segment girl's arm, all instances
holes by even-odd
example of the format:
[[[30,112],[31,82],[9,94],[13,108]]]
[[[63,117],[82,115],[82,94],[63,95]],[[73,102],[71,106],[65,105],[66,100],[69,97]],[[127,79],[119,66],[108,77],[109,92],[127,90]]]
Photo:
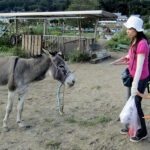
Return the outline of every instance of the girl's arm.
[[[128,65],[129,63],[129,55],[124,56],[126,57],[120,57],[122,58],[118,59],[111,63],[111,64],[116,65]]]
[[[143,54],[138,54],[137,59],[137,63],[135,75],[132,83],[131,91],[131,95],[134,96],[136,95],[139,81],[140,79],[143,67],[145,56],[144,52]]]
[[[150,95],[143,94],[139,92],[137,92],[137,95],[141,97],[146,99],[150,99]]]

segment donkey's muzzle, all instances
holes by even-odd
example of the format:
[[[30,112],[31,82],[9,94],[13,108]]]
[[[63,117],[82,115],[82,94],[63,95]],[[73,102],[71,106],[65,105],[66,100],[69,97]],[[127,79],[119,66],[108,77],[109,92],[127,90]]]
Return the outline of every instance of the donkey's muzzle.
[[[72,80],[72,83],[68,85],[71,87],[74,86],[75,82],[75,80]]]
[[[65,83],[70,87],[74,85],[75,83],[75,78],[73,74],[71,72],[67,78],[66,77]]]

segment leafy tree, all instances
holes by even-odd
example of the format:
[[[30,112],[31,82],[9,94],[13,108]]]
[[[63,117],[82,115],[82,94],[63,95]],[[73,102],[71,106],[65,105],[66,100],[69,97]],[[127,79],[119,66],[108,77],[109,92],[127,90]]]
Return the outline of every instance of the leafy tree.
[[[83,0],[71,0],[71,4],[69,6],[68,10],[72,11],[73,10],[97,10],[99,6],[98,0],[85,0],[87,1]],[[88,18],[84,19],[81,19],[83,29],[84,28],[89,27],[93,27],[94,22],[95,24],[95,19],[93,18]],[[80,26],[80,19],[76,20],[78,19],[68,19],[66,22],[72,26]]]
[[[120,12],[125,15],[138,14],[143,15],[141,16],[149,15],[150,13],[150,0],[0,0],[0,12],[23,11],[53,11],[72,10],[93,10],[100,9],[111,12]]]

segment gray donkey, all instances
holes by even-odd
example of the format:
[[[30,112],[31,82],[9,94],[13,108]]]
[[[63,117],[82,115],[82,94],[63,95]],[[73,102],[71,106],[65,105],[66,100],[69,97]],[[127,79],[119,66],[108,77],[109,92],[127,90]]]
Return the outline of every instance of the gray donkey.
[[[29,85],[33,82],[35,82],[44,79],[48,74],[52,75],[54,79],[59,81],[70,86],[74,86],[75,80],[74,76],[70,70],[65,62],[59,54],[54,55],[56,56],[51,57],[47,54],[42,54],[41,56],[34,58],[29,58],[27,59],[13,56],[9,57],[0,57],[0,85],[8,85],[8,101],[6,109],[6,113],[3,122],[3,126],[5,131],[8,131],[7,121],[10,113],[12,111],[13,103],[16,94],[18,94],[17,118],[17,122],[19,126],[20,127],[24,128],[27,127],[23,124],[22,119],[22,114],[25,95],[26,95],[29,89]]]

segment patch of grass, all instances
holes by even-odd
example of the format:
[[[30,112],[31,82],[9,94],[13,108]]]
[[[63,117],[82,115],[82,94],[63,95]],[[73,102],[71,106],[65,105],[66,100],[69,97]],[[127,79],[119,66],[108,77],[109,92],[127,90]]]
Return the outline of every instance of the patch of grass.
[[[65,118],[65,122],[66,121],[69,123],[76,123],[80,126],[86,126],[84,127],[90,126],[94,126],[100,123],[107,123],[111,121],[112,119],[110,117],[104,116],[98,116],[96,120],[89,121],[87,120],[77,120],[73,117]]]
[[[51,123],[52,121],[52,119],[46,118],[43,120],[48,123]]]
[[[99,116],[98,118],[98,122],[101,123],[106,123],[111,121],[112,119],[109,117],[103,116]]]
[[[59,142],[51,141],[46,143],[46,148],[51,148],[49,147],[54,148],[56,149],[57,148],[58,150],[61,143]]]
[[[87,140],[88,138],[89,137],[84,136],[79,139],[81,140]]]
[[[97,121],[93,121],[81,120],[82,121],[78,121],[78,125],[83,126],[95,126],[97,123]]]
[[[72,62],[87,62],[91,59],[90,58],[88,54],[84,52],[80,52],[80,54],[77,50],[73,53],[71,53],[73,54],[69,56],[69,61]]]
[[[13,56],[14,55],[13,52],[0,52],[0,56]]]
[[[99,98],[95,98],[94,101],[97,102],[95,101],[100,101],[100,99]]]
[[[69,123],[76,123],[78,121],[73,118],[75,117],[67,117],[69,118],[65,118],[65,122],[66,121]]]
[[[92,86],[91,89],[95,89],[99,90],[101,87],[98,85],[94,85],[96,86]]]
[[[77,107],[76,105],[75,109],[79,109],[78,105]]]
[[[77,106],[74,108],[69,109],[73,112],[78,112],[76,111],[80,108]]]
[[[81,150],[81,148],[76,145],[75,144],[71,150]]]

